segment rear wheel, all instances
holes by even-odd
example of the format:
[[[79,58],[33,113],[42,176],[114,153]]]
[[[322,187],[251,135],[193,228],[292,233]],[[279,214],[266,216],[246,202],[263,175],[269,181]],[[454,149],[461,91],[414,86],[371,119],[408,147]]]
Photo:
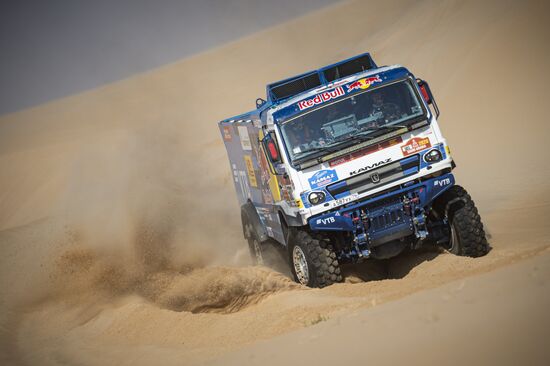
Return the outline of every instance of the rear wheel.
[[[264,256],[262,245],[258,239],[253,227],[253,226],[250,222],[247,217],[243,217],[243,229],[244,235],[248,243],[249,250],[252,261],[254,265],[265,265]]]
[[[255,265],[263,265],[265,264],[264,257],[261,245],[258,240],[254,237],[250,239],[249,240],[249,248],[252,260]]]
[[[334,251],[328,240],[321,237],[314,237],[306,231],[298,230],[292,238],[289,248],[289,260],[292,273],[297,283],[311,287],[324,287],[342,281],[342,277],[338,260]]]
[[[455,185],[443,194],[438,200],[437,204],[441,213],[445,215],[449,223],[450,232],[447,246],[447,250],[452,253],[461,256],[478,257],[486,255],[490,250],[485,234],[479,213],[472,199],[465,189],[460,186]]]

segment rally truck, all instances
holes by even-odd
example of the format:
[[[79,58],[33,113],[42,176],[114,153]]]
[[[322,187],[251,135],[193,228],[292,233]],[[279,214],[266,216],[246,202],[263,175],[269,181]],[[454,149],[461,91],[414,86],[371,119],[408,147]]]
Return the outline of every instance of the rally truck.
[[[485,255],[489,249],[480,217],[473,201],[465,189],[456,184],[452,171],[455,167],[448,145],[438,125],[439,109],[427,82],[414,76],[409,70],[399,65],[378,67],[369,52],[325,67],[267,85],[266,99],[258,98],[253,111],[218,122],[225,145],[241,211],[242,226],[254,263],[263,264],[267,245],[278,245],[287,258],[295,281],[311,287],[322,287],[343,281],[340,265],[370,260],[386,259],[425,246],[439,246],[456,255],[475,257]]]

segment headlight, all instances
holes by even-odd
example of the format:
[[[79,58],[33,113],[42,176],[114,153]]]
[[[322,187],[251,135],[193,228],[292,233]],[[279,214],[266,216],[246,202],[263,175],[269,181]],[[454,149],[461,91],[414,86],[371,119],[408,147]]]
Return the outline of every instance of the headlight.
[[[324,202],[324,201],[326,197],[325,193],[321,192],[313,192],[309,194],[308,198],[309,202],[313,205],[316,205],[320,203]]]
[[[441,160],[442,156],[440,151],[436,149],[433,149],[425,154],[424,156],[424,160],[429,163],[434,163]]]

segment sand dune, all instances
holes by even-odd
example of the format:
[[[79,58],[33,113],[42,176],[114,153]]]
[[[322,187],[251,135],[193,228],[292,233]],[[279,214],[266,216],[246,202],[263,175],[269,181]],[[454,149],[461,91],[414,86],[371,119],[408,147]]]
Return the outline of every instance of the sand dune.
[[[525,346],[532,340],[548,337],[548,326],[529,333],[531,324],[548,325],[548,289],[550,189],[546,147],[550,138],[547,121],[550,9],[548,2],[456,1],[348,1],[187,59],[129,79],[0,118],[0,360],[6,364],[163,365],[216,363],[257,364],[273,353],[272,363],[286,362],[284,349],[297,360],[326,363],[345,352],[350,335],[362,336],[365,325],[348,319],[353,315],[368,322],[365,351],[380,349],[375,336],[391,339],[390,324],[400,336],[394,345],[403,350],[403,360],[423,361],[416,350],[431,352],[430,361],[444,360],[449,348],[427,348],[422,335],[435,340],[428,326],[417,327],[392,323],[393,315],[406,309],[409,317],[432,320],[434,312],[452,318],[437,324],[445,342],[458,342],[459,337],[490,338],[495,346],[474,349],[483,361],[514,364],[519,358],[506,355],[523,351],[508,347],[513,326],[496,326],[504,318],[516,325],[530,362],[543,364],[547,350]],[[264,84],[312,69],[369,50],[380,65],[400,63],[429,81],[442,111],[441,124],[458,165],[456,178],[476,199],[494,250],[481,259],[461,258],[437,251],[426,251],[347,270],[347,282],[320,290],[301,288],[273,270],[250,266],[243,239],[226,154],[215,122],[252,108],[255,98],[264,94]],[[492,312],[479,330],[458,327],[468,319],[467,300],[480,296],[484,305],[470,311]],[[452,291],[454,313],[444,312],[439,300]],[[312,353],[316,344],[299,340],[320,338],[326,352]],[[466,281],[468,292],[450,290]],[[355,361],[361,355],[351,352],[346,360]],[[332,333],[342,340],[328,342]],[[491,287],[492,281],[511,284]],[[375,359],[383,363],[382,352]],[[499,358],[489,357],[499,350]]]

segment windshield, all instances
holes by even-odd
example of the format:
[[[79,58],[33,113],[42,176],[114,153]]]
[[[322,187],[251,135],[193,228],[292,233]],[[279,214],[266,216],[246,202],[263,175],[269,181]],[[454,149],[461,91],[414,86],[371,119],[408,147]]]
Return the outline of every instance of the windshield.
[[[359,138],[367,140],[378,131],[390,130],[406,125],[424,115],[422,106],[410,82],[402,81],[353,96],[302,115],[283,124],[281,130],[292,161],[320,155],[330,151],[342,144]]]

